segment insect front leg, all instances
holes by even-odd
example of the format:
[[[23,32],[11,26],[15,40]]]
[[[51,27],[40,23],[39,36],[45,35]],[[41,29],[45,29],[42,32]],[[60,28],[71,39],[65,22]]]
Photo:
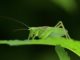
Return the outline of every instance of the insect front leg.
[[[28,41],[31,37],[31,40],[34,40],[36,36],[37,37],[39,34],[40,30],[37,26],[38,29],[32,28],[34,29],[29,29],[30,31],[28,39]]]
[[[38,30],[34,32],[33,35],[32,40],[34,40],[36,36],[37,37],[39,34],[40,30]]]
[[[34,31],[30,30],[28,38],[29,41],[32,36],[33,38],[33,32]]]

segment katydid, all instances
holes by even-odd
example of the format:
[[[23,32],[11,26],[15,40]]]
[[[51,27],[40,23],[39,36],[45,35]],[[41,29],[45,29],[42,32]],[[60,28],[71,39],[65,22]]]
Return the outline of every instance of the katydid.
[[[70,37],[67,30],[65,29],[63,24],[62,21],[59,21],[59,22],[56,26],[52,27],[47,26],[39,27],[30,27],[29,29],[30,31],[28,39],[30,39],[31,36],[33,40],[36,36],[39,36],[37,37],[44,39],[42,38],[55,37],[60,37],[65,36],[65,38],[70,39]]]

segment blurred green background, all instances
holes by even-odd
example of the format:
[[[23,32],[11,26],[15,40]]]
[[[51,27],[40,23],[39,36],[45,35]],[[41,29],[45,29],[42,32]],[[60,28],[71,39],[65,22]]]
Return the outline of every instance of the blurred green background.
[[[29,26],[29,27],[36,26],[54,26],[58,21],[62,20],[66,28],[67,30],[68,28],[69,33],[71,37],[71,38],[80,40],[80,26],[79,28],[80,24],[80,11],[79,11],[80,9],[79,4],[80,6],[80,1],[78,0],[0,0],[0,39],[8,39],[6,40],[13,39],[27,39],[27,37],[29,33],[28,29],[27,31],[14,31],[17,29],[21,29],[28,28],[23,25],[15,21],[17,18],[17,20],[22,22]],[[42,60],[41,58],[42,56],[43,55],[46,56],[48,56],[48,54],[50,59],[52,55],[51,54],[53,53],[54,57],[52,57],[52,60],[56,60],[58,59],[56,55],[54,55],[56,53],[51,51],[53,50],[54,52],[54,48],[52,48],[49,46],[47,46],[47,48],[44,46],[38,46],[36,47],[35,45],[33,48],[28,46],[26,47],[27,46],[10,47],[5,45],[1,45],[0,48],[1,46],[1,56],[1,60],[6,60],[4,59],[9,60],[36,60],[32,58],[34,58],[34,56],[40,59]],[[73,58],[74,56],[73,60],[79,60],[80,58],[73,53],[72,53],[69,51],[70,54]],[[39,53],[40,55],[39,50],[40,50],[42,54],[40,58],[39,57],[38,55]],[[44,60],[51,60],[46,57],[47,59],[42,59]],[[39,47],[41,48],[39,49],[37,48]],[[32,53],[29,52],[33,51],[32,52]],[[36,51],[38,51],[38,53],[37,53]],[[36,52],[37,54],[35,54]],[[30,53],[30,57],[29,55]],[[27,48],[28,47],[30,48]],[[50,51],[49,50],[50,48]],[[29,51],[30,50],[32,51]],[[49,54],[50,52],[50,55]]]

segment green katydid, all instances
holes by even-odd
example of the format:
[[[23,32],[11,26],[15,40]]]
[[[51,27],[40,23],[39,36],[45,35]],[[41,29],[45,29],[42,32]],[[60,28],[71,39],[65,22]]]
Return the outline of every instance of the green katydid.
[[[70,37],[67,30],[65,29],[63,24],[62,21],[59,21],[59,22],[56,26],[52,27],[47,26],[37,27],[29,27],[30,32],[29,35],[28,39],[30,39],[31,36],[33,40],[36,36],[39,36],[37,37],[44,39],[42,38],[55,37],[60,37],[64,36],[68,39],[70,39]],[[63,28],[60,28],[61,27]]]

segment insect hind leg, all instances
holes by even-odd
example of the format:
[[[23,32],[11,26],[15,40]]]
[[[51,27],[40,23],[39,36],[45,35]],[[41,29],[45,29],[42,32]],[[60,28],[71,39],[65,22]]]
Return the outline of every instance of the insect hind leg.
[[[55,26],[55,27],[62,28],[63,28],[64,32],[65,30],[65,35],[67,39],[71,39],[69,35],[67,30],[65,28],[62,21],[59,21]]]
[[[60,29],[60,27],[64,28],[63,22],[61,21],[59,21],[55,26],[55,27],[59,27]]]

